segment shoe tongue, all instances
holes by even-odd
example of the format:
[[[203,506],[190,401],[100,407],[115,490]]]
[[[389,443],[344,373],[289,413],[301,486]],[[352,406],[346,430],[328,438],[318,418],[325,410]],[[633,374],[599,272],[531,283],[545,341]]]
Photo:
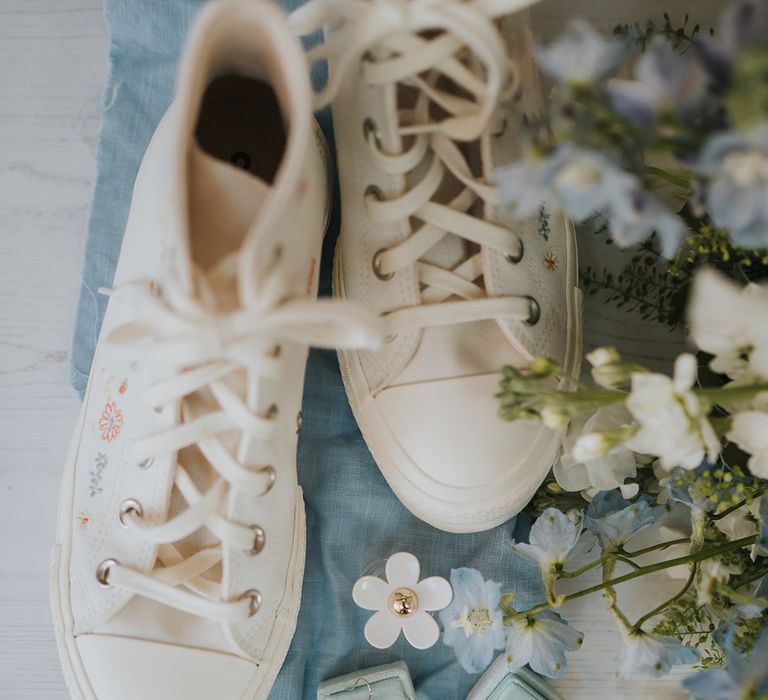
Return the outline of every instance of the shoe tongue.
[[[231,163],[214,157],[194,145],[191,155],[189,191],[191,252],[194,268],[204,272],[209,271],[224,258],[237,252],[272,189],[265,181],[248,171]]]

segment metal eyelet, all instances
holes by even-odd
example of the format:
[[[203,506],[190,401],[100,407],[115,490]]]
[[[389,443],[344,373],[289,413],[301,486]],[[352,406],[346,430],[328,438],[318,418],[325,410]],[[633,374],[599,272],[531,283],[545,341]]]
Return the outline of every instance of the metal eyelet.
[[[301,430],[303,423],[303,415],[302,411],[298,411],[296,417],[295,430],[296,434],[299,434]]]
[[[371,135],[373,136],[377,149],[381,151],[382,143],[382,133],[372,118],[366,118],[363,123],[363,134],[365,142],[369,143]]]
[[[394,272],[384,273],[381,270],[381,255],[387,251],[388,249],[382,248],[375,253],[372,259],[372,268],[374,273],[377,278],[383,281],[387,281],[393,278],[395,273]]]
[[[112,567],[118,565],[118,562],[114,559],[106,559],[99,564],[96,570],[95,574],[97,581],[101,587],[107,589],[112,588],[112,584],[108,582],[109,573]]]
[[[268,465],[258,470],[258,471],[267,475],[268,481],[266,487],[260,495],[262,496],[267,494],[273,487],[276,481],[276,472],[273,466]]]
[[[154,457],[149,457],[142,460],[137,463],[137,466],[142,469],[147,469],[153,465],[154,461]]]
[[[519,263],[522,259],[524,255],[524,246],[522,238],[519,241],[519,252],[517,256],[513,256],[512,254],[508,252],[504,253],[504,258],[511,264],[515,264]]]
[[[530,326],[535,326],[540,319],[541,314],[539,305],[537,301],[532,297],[528,296],[527,298],[529,302],[529,314],[528,318],[524,322],[525,325]]]
[[[277,405],[273,403],[268,407],[266,414],[266,418],[269,420],[276,420],[279,413],[279,409]]]
[[[249,617],[251,617],[257,613],[262,603],[262,596],[258,590],[254,589],[247,589],[240,597],[240,601],[246,598],[250,598],[249,613]]]
[[[263,550],[266,543],[266,534],[262,527],[258,525],[253,525],[251,528],[254,535],[254,539],[252,548],[246,551],[246,555],[253,556],[258,554]]]
[[[385,201],[386,198],[381,188],[376,185],[370,185],[365,188],[364,194],[364,198],[367,199],[370,197],[372,197],[378,201]]]
[[[129,521],[126,519],[129,514],[132,514],[139,518],[143,517],[143,507],[136,499],[130,498],[123,501],[120,506],[118,518],[120,523],[123,528],[128,529],[129,527]]]

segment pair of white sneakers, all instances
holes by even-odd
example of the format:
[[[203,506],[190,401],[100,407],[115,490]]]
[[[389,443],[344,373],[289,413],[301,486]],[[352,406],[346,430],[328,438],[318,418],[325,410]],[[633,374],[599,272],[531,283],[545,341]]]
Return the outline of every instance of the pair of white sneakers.
[[[337,348],[350,403],[375,460],[400,500],[421,519],[446,530],[468,533],[494,527],[519,511],[548,472],[561,436],[532,424],[500,422],[495,397],[499,367],[546,354],[564,365],[567,379],[579,364],[580,335],[573,231],[546,213],[526,223],[506,219],[491,181],[493,169],[516,155],[511,111],[534,111],[541,105],[525,16],[501,16],[531,4],[529,0],[313,0],[290,19],[264,0],[216,0],[206,5],[189,38],[181,66],[177,98],[158,128],[140,168],[114,285],[63,482],[51,587],[54,618],[64,672],[73,697],[104,700],[261,698],[267,695],[291,642],[299,607],[305,548],[304,508],[296,473],[296,448],[307,346]],[[317,102],[333,102],[343,217],[334,270],[335,300],[317,300],[319,256],[331,206],[330,168],[323,135],[315,123],[305,55],[296,37],[326,26],[326,42],[310,53],[310,60],[329,59],[330,80]]]

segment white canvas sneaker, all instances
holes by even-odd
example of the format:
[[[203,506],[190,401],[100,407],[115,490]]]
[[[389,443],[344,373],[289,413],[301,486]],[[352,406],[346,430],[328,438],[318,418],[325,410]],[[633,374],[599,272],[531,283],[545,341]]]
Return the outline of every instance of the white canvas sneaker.
[[[64,474],[51,586],[54,620],[64,672],[73,697],[103,700],[242,700],[266,696],[283,661],[296,625],[305,555],[304,508],[296,476],[295,456],[307,343],[322,346],[375,342],[379,321],[342,303],[315,300],[319,255],[331,201],[323,140],[311,117],[310,90],[302,52],[279,9],[260,0],[235,0],[208,3],[192,32],[181,67],[177,99],[158,128],[140,169],[115,281],[84,402]]]
[[[543,106],[526,11],[501,20],[503,14],[524,9],[536,0],[314,0],[291,15],[292,26],[301,35],[325,25],[326,43],[308,54],[310,62],[328,59],[330,78],[317,103],[332,102],[341,187],[342,227],[335,259],[335,295],[360,302],[384,316],[389,340],[380,351],[340,351],[341,370],[354,413],[377,464],[399,498],[415,515],[441,529],[458,532],[481,531],[506,521],[526,504],[553,464],[561,434],[529,422],[504,423],[498,419],[498,370],[504,365],[525,366],[534,356],[548,356],[564,365],[563,386],[578,372],[581,348],[580,311],[574,231],[569,223],[542,210],[539,217],[519,223],[500,210],[498,189],[491,184],[496,166],[512,161],[519,147],[511,112],[533,113]]]

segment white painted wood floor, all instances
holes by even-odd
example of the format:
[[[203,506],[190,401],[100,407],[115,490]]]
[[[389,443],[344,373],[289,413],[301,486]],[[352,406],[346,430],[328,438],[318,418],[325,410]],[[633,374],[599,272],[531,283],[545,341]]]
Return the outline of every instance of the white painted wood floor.
[[[96,121],[107,68],[108,44],[100,0],[0,0],[0,700],[55,700],[68,697],[59,667],[48,605],[49,552],[54,541],[58,487],[63,458],[80,403],[68,385],[67,355],[75,310],[87,211],[95,169],[93,154]],[[599,597],[583,600],[565,612],[574,626],[588,633],[583,650],[570,656],[571,671],[557,686],[568,699],[683,698],[677,677],[656,681],[619,682],[615,679],[613,657],[620,641]],[[622,18],[636,4],[622,0],[550,0],[540,10],[545,21],[551,12],[561,16],[586,9],[606,22]],[[638,605],[649,589],[673,592],[678,584],[662,576],[627,591]],[[678,2],[647,1],[655,13]],[[591,316],[593,323],[600,315],[599,310]]]

